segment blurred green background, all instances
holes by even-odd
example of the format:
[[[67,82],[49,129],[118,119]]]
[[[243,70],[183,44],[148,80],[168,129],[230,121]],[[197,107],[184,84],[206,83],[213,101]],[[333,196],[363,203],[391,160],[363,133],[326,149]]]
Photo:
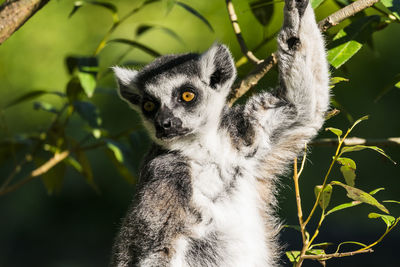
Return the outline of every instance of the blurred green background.
[[[0,266],[55,266],[107,266],[113,239],[132,197],[134,186],[123,179],[105,152],[104,147],[87,152],[93,172],[93,176],[100,193],[96,193],[79,173],[71,167],[66,168],[61,192],[49,195],[40,179],[35,179],[14,192],[0,197]],[[75,1],[51,1],[8,40],[0,46],[0,107],[4,107],[19,96],[32,90],[41,89],[63,93],[70,78],[65,65],[65,56],[91,56],[113,22],[109,10],[96,6],[84,6],[69,18]],[[400,91],[395,87],[376,102],[376,97],[386,88],[390,88],[391,81],[400,71],[400,23],[392,23],[384,29],[373,34],[372,40],[365,46],[339,70],[332,69],[332,76],[347,77],[349,81],[336,85],[332,93],[345,110],[356,119],[369,113],[370,119],[356,127],[351,135],[366,138],[382,138],[400,136]],[[227,15],[224,1],[212,1],[189,0],[185,2],[205,17],[213,27],[214,33],[200,19],[178,5],[168,12],[168,1],[160,1],[147,6],[130,18],[113,33],[111,38],[123,38],[134,39],[136,30],[143,24],[167,27],[180,36],[180,41],[172,34],[161,29],[148,31],[135,39],[163,54],[205,50],[215,41],[223,42],[229,46],[236,60],[242,56]],[[106,46],[98,55],[101,73],[105,74],[99,79],[95,93],[91,100],[99,109],[103,128],[114,134],[141,127],[137,117],[117,96],[113,76],[106,72],[130,46],[114,43]],[[370,206],[362,205],[358,208],[345,210],[329,217],[323,226],[318,241],[340,242],[348,240],[370,243],[376,240],[385,229],[384,223],[367,218],[368,213],[377,210]],[[378,199],[400,199],[400,169],[375,152],[362,151],[351,155],[357,161],[357,186],[367,192],[382,186],[387,189],[377,194]],[[0,139],[6,139],[16,135],[35,133],[48,127],[53,115],[47,112],[33,109],[33,100],[1,110]],[[250,48],[254,47],[266,37],[275,33],[281,26],[283,2],[275,2],[271,21],[264,27],[260,25],[250,10],[249,1],[234,1],[244,37]],[[314,147],[307,161],[305,171],[301,178],[302,202],[307,214],[314,201],[314,185],[321,183],[334,151],[334,147]],[[400,241],[400,227],[387,236],[383,242],[375,248],[375,253],[328,261],[328,266],[399,266],[396,250]],[[286,224],[297,224],[297,214],[293,187],[290,177],[281,177],[282,184],[279,196],[279,216]],[[90,132],[87,125],[77,115],[73,115],[66,130],[67,135],[80,140],[83,132]],[[292,230],[283,230],[280,242],[289,249],[299,249],[301,245],[300,234]],[[132,49],[121,62],[147,63],[153,58],[138,49]],[[339,8],[334,0],[326,0],[315,12],[319,21]],[[326,122],[326,126],[347,129],[351,124],[344,112]],[[116,0],[111,2],[117,6],[120,14],[124,15],[142,1]],[[138,134],[137,149],[131,144],[136,164],[145,150],[147,140],[143,134]],[[14,168],[14,159],[1,157],[0,176],[3,181]],[[270,88],[276,84],[277,72],[275,67],[259,84],[257,88]],[[276,49],[275,40],[271,40],[256,53],[261,59],[267,56]],[[60,97],[54,95],[45,95],[35,100],[48,102],[58,109],[61,105]],[[400,162],[400,147],[382,147],[395,161]],[[344,190],[335,188],[333,201],[337,204],[347,201]],[[400,215],[400,206],[386,204],[393,214]],[[239,75],[243,76],[252,67],[248,64],[239,69]],[[34,166],[29,164],[17,178],[24,177]],[[332,176],[336,180],[343,179],[336,169]],[[334,137],[322,130],[319,137]],[[303,266],[318,266],[317,262],[307,262]],[[377,14],[377,10],[368,10],[367,14]],[[284,257],[283,265],[291,266]],[[330,32],[338,31],[338,27]]]

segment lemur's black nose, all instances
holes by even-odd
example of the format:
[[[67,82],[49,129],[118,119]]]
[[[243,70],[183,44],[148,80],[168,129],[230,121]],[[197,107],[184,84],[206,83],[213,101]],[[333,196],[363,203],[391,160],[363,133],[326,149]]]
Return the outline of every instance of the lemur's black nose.
[[[171,119],[169,118],[168,118],[162,122],[162,127],[165,129],[170,129],[172,125]]]

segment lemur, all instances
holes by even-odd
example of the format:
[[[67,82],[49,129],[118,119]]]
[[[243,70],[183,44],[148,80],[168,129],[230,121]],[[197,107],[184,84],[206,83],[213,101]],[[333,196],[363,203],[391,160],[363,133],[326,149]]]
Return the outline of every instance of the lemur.
[[[287,170],[289,165],[302,151],[306,142],[313,138],[324,122],[324,115],[329,107],[329,77],[323,38],[316,24],[313,10],[308,0],[285,0],[283,26],[278,37],[279,84],[273,92],[264,92],[251,96],[244,105],[227,106],[227,96],[236,77],[234,61],[227,47],[221,44],[215,44],[202,54],[192,53],[161,56],[139,71],[118,67],[113,68],[119,87],[119,96],[141,115],[143,123],[154,143],[143,163],[140,174],[140,180],[133,203],[124,220],[114,245],[111,266],[125,267],[129,266],[152,267],[194,267],[198,266],[217,267],[256,267],[277,266],[280,253],[277,235],[279,222],[274,213],[277,178]]]

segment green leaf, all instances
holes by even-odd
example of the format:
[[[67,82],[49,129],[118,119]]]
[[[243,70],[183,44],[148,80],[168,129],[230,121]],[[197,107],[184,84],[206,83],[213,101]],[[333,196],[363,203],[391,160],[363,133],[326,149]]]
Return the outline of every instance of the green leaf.
[[[163,26],[153,25],[141,25],[137,28],[136,32],[136,36],[138,37],[151,30],[155,29],[160,30],[164,32],[168,35],[182,44],[184,43],[177,33],[172,30],[168,28]]]
[[[396,0],[381,0],[380,2],[387,8],[388,8],[397,19],[400,20],[400,1]]]
[[[377,207],[377,208],[386,213],[390,213],[389,212],[386,207],[377,201],[374,197],[367,193],[359,189],[342,183],[337,181],[334,181],[330,183],[333,185],[338,185],[344,188],[347,192],[347,196],[352,199],[358,201]]]
[[[359,151],[366,149],[370,149],[375,151],[389,159],[392,163],[396,164],[384,151],[384,150],[378,147],[374,146],[356,145],[354,146],[346,146],[342,148],[341,153],[341,154],[346,153],[352,152]]]
[[[363,203],[360,201],[353,201],[351,202],[342,204],[335,207],[330,210],[325,214],[326,216],[337,211],[338,211],[349,208],[356,206]],[[374,190],[368,193],[371,195],[373,195],[382,190],[384,190],[384,188],[379,188]],[[385,202],[384,200],[383,202]]]
[[[91,1],[87,0],[88,1],[75,1],[74,6],[72,10],[69,15],[69,17],[70,17],[76,13],[80,8],[87,4],[97,6],[102,7],[110,11],[111,12],[114,23],[117,23],[119,20],[117,7],[113,4],[108,2],[95,1]]]
[[[66,94],[70,103],[72,103],[80,99],[84,92],[84,89],[83,89],[79,80],[78,77],[72,77],[68,83],[67,82],[66,90]]]
[[[340,157],[336,159],[337,162],[344,166],[346,166],[353,169],[354,170],[356,170],[356,164],[353,160],[349,158]]]
[[[267,26],[271,20],[273,16],[274,8],[274,0],[258,0],[249,3],[251,11],[259,23],[264,26]]]
[[[85,72],[79,72],[78,75],[80,82],[84,91],[88,97],[92,97],[95,89],[96,87],[96,79],[95,75]]]
[[[48,171],[41,175],[41,179],[49,195],[57,194],[61,192],[63,184],[65,174],[66,166],[64,160],[53,167],[48,170]],[[38,167],[47,162],[47,160],[35,157],[35,162],[37,166]]]
[[[300,258],[300,253],[302,252],[298,251],[286,251],[286,253],[285,253],[288,258],[290,262],[294,263],[298,262]]]
[[[60,112],[55,108],[54,108],[52,104],[46,102],[40,101],[35,101],[33,104],[34,109],[37,110],[42,110],[53,113],[57,114]]]
[[[322,209],[325,210],[329,204],[331,198],[332,192],[332,187],[330,184],[326,185],[323,191],[322,190],[322,186],[322,185],[315,186],[314,191],[316,198],[317,198],[320,193],[322,191],[320,198],[319,200],[319,204]]]
[[[353,186],[355,185],[355,181],[356,177],[355,170],[347,166],[342,166],[340,169],[343,175],[347,185]]]
[[[330,80],[330,88],[336,87],[335,86],[335,85],[341,82],[348,82],[349,80],[349,79],[342,77],[331,77]]]
[[[69,56],[65,59],[65,63],[69,74],[73,74],[77,70],[77,76],[79,80],[81,86],[83,90],[88,97],[92,97],[93,94],[96,87],[97,82],[96,78],[99,67],[98,61],[96,57],[83,57]],[[76,85],[76,81],[73,77],[67,86],[67,94],[69,97],[70,101],[74,98],[70,96],[76,95],[80,88]]]
[[[394,216],[380,214],[376,213],[369,213],[368,216],[368,218],[380,218],[384,221],[387,226],[387,228],[389,228],[394,224],[396,220],[396,218],[392,217]]]
[[[178,1],[176,1],[175,4],[183,8],[190,13],[198,18],[209,28],[211,32],[214,32],[214,30],[213,28],[206,18],[197,11],[188,5],[182,2]]]
[[[368,193],[371,195],[374,195],[380,191],[385,190],[385,188],[378,188]]]
[[[162,55],[158,52],[147,46],[133,40],[126,39],[122,38],[116,38],[118,39],[113,39],[107,42],[108,43],[119,43],[126,44],[139,49],[154,57],[158,57]]]
[[[311,0],[311,5],[313,9],[315,9],[321,5],[325,0]]]
[[[337,162],[343,166],[340,169],[343,175],[347,185],[354,186],[355,184],[355,180],[356,176],[355,172],[356,168],[356,164],[352,159],[348,158],[340,157],[341,158],[337,158]]]
[[[169,14],[172,10],[175,5],[175,0],[164,0],[165,5],[166,9],[166,14]]]
[[[351,132],[355,126],[359,124],[361,122],[370,118],[369,117],[367,114],[366,116],[364,116],[355,121],[349,130],[349,132]]]
[[[82,168],[80,172],[85,178],[87,183],[98,193],[100,192],[99,189],[94,180],[92,169],[89,161],[84,151],[80,150],[77,150],[76,152],[77,160],[81,166]]]
[[[64,97],[65,95],[59,92],[51,92],[44,90],[32,90],[18,97],[7,103],[4,107],[4,109],[6,109],[15,105],[28,101],[32,100],[36,98],[44,95],[47,94],[57,95],[61,97]]]
[[[346,203],[336,206],[330,210],[325,214],[326,216],[337,211],[338,211],[349,208],[356,206],[362,203],[361,201],[351,201],[353,202]]]
[[[368,36],[372,34],[375,29],[374,24],[380,22],[380,17],[376,15],[372,16],[363,17],[341,30],[335,35],[328,51],[327,58],[330,64],[337,69],[350,59],[354,55],[360,50],[364,43],[368,40]]]
[[[310,249],[306,251],[306,255],[325,255],[325,251],[322,249]]]
[[[120,174],[128,183],[132,184],[136,182],[136,180],[133,174],[134,173],[134,169],[130,164],[130,159],[128,160],[129,155],[127,149],[121,144],[109,139],[106,139],[106,146],[107,150],[106,151],[108,156],[110,157],[116,168]]]
[[[400,201],[392,200],[386,200],[382,202],[389,203],[393,203],[400,204]]]
[[[82,119],[83,119],[88,122],[89,125],[94,128],[99,128],[102,123],[102,121],[99,114],[99,111],[95,105],[90,102],[84,101],[75,101],[73,104],[75,109]]]
[[[336,134],[338,138],[340,138],[342,134],[342,130],[335,128],[329,127],[324,129],[327,131],[328,131],[328,130],[335,134],[335,136]]]

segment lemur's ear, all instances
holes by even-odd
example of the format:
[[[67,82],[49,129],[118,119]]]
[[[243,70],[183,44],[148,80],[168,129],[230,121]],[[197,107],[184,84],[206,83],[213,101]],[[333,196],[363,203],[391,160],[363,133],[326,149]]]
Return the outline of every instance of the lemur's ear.
[[[200,65],[202,78],[213,88],[218,89],[223,87],[229,89],[233,83],[233,82],[236,77],[236,70],[233,58],[228,48],[224,45],[216,43],[208,50],[201,55],[200,60]]]
[[[138,71],[125,68],[117,67],[112,67],[118,84],[118,92],[120,97],[129,104],[134,105],[134,106],[139,105],[141,100],[141,96],[135,84],[135,79],[138,72]]]

